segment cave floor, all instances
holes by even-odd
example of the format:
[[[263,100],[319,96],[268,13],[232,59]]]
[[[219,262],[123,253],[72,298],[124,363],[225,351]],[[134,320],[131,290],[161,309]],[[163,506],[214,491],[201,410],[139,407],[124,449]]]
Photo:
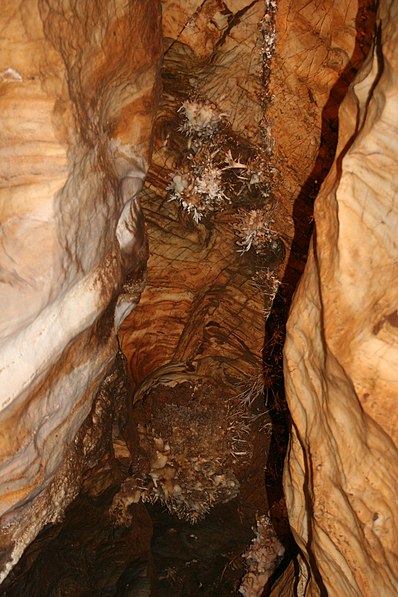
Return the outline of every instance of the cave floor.
[[[227,503],[217,504],[204,519],[193,525],[170,514],[163,506],[139,503],[132,506],[133,522],[130,528],[115,526],[109,516],[109,509],[117,487],[109,487],[97,497],[82,493],[68,509],[62,522],[45,528],[34,542],[28,547],[20,561],[3,584],[1,594],[9,597],[82,596],[100,595],[106,597],[158,595],[158,597],[207,595],[228,596],[237,595],[241,580],[246,569],[243,554],[253,538],[257,514],[270,509],[273,525],[282,541],[289,547],[290,537],[278,480],[272,475],[264,475],[266,457],[272,440],[268,416],[259,400],[251,407],[255,414],[252,429],[254,450],[250,462],[240,477],[240,491],[237,497]]]

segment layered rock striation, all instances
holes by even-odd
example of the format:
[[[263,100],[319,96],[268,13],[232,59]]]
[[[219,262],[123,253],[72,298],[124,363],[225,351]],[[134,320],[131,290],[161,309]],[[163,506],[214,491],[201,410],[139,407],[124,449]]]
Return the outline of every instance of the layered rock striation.
[[[159,93],[158,73],[161,53],[160,8],[157,0],[71,3],[67,0],[26,0],[16,4],[10,0],[2,4],[0,50],[0,118],[1,124],[0,253],[0,359],[0,541],[3,552],[1,579],[44,525],[57,519],[77,492],[86,457],[80,440],[75,439],[91,408],[100,383],[115,358],[117,347],[115,331],[137,301],[140,289],[134,278],[144,267],[147,251],[143,219],[137,197],[147,170],[151,145],[152,124]]]

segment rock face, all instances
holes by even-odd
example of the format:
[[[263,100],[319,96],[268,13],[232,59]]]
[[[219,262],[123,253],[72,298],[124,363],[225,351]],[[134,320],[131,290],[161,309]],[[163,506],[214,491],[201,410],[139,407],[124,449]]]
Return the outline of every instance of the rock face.
[[[163,94],[155,124],[153,159],[141,199],[146,220],[150,249],[147,284],[138,306],[122,324],[119,335],[121,346],[127,358],[134,392],[130,421],[138,426],[128,441],[131,454],[138,454],[112,507],[118,521],[125,519],[125,506],[137,500],[160,502],[179,518],[196,523],[213,508],[244,493],[256,435],[248,420],[248,404],[262,393],[262,349],[264,341],[264,321],[279,284],[277,277],[285,252],[283,242],[266,227],[279,217],[278,207],[270,189],[270,136],[263,121],[262,76],[272,54],[274,39],[272,8],[265,12],[264,0],[227,2],[177,2],[166,0],[162,3],[163,13],[164,57],[162,71]],[[258,236],[264,242],[248,241],[251,210],[258,211]],[[261,471],[255,493],[262,508],[267,509],[265,484]],[[253,498],[245,511],[255,522]],[[247,425],[250,429],[247,438],[240,437]],[[241,449],[229,437],[232,431]],[[152,452],[157,442],[159,457]]]
[[[339,113],[339,143],[334,165],[320,192],[315,204],[315,230],[308,260],[289,318],[285,355],[286,386],[293,425],[284,483],[291,526],[302,553],[297,594],[312,596],[321,595],[358,597],[379,595],[392,596],[398,592],[398,510],[396,496],[398,482],[397,333],[398,215],[396,202],[398,173],[397,121],[398,107],[398,5],[392,1],[382,1],[379,8],[377,33],[372,51],[349,91]],[[292,585],[280,584],[274,595],[291,595]]]
[[[155,130],[154,162],[149,175],[143,202],[151,245],[148,282],[139,306],[125,321],[121,330],[121,343],[128,358],[137,399],[163,383],[180,383],[198,375],[219,378],[223,387],[237,385],[247,372],[253,375],[263,343],[263,316],[259,317],[261,294],[252,291],[247,276],[252,274],[246,261],[238,261],[233,251],[233,209],[213,214],[213,220],[195,226],[189,218],[176,214],[175,203],[167,202],[166,187],[177,172],[182,179],[181,157],[186,150],[186,141],[177,129],[183,127],[183,102],[196,96],[204,97],[228,115],[234,132],[256,143],[261,127],[266,130],[271,122],[275,142],[274,155],[269,160],[279,174],[272,179],[272,189],[286,220],[281,224],[280,212],[276,226],[296,245],[290,255],[285,280],[290,285],[301,272],[306,256],[305,236],[308,232],[312,200],[332,162],[335,148],[338,108],[356,71],[364,60],[368,49],[368,32],[375,24],[370,2],[296,2],[279,0],[276,16],[277,44],[269,85],[275,99],[266,111],[267,121],[254,97],[254,73],[261,71],[261,60],[256,59],[254,24],[263,20],[263,5],[245,2],[228,3],[222,15],[214,2],[190,3],[164,2],[165,61],[163,70],[164,96]],[[307,537],[300,541],[301,525],[307,506],[303,493],[304,477],[292,470],[293,480],[287,486],[291,518],[301,545],[305,545]],[[329,591],[338,595],[347,594],[336,570],[318,572],[314,566],[312,590],[325,572]],[[303,317],[300,312],[289,328],[297,334]],[[310,345],[313,328],[309,323],[303,334]],[[316,421],[321,434],[323,417],[318,406]],[[297,409],[290,389],[290,403],[295,418]],[[236,60],[236,39],[244,58]],[[312,348],[314,360],[323,354]],[[234,156],[244,152],[232,146]],[[249,204],[255,201],[254,193],[249,193]],[[305,585],[305,566],[300,584]],[[292,595],[292,584],[285,595]],[[242,68],[249,63],[253,71]],[[297,492],[292,498],[292,483]],[[302,508],[296,517],[297,503]],[[313,566],[312,552],[308,561]]]
[[[264,209],[263,217],[278,219],[279,215],[269,188],[269,154],[261,139],[268,134],[262,123],[263,110],[259,100],[263,65],[269,60],[262,52],[272,53],[273,35],[272,22],[273,11],[269,10],[269,39],[265,40],[259,27],[264,16],[264,2],[243,0],[225,3],[195,1],[187,3],[164,0],[163,6],[164,59],[162,72],[163,94],[155,126],[153,160],[142,198],[151,251],[148,263],[148,280],[139,305],[124,322],[120,330],[121,346],[128,359],[131,377],[138,396],[164,378],[184,382],[196,378],[217,380],[236,394],[242,392],[241,384],[252,384],[261,373],[261,353],[264,337],[264,310],[268,309],[277,287],[276,276],[284,254],[283,243],[267,246],[261,268],[270,270],[270,275],[261,286],[255,278],[259,260],[252,252],[241,255],[238,250],[242,235],[237,234],[242,211],[258,208]],[[220,198],[220,205],[199,213],[203,218],[199,223],[176,202],[176,179],[187,179],[191,196],[200,186],[206,206]],[[213,125],[201,130],[200,118],[190,123],[187,114],[201,110]],[[231,165],[231,159],[244,164],[243,169]],[[204,194],[205,186],[213,197]],[[215,176],[211,184],[207,184],[211,175]],[[190,201],[187,192],[182,198]]]
[[[158,74],[161,51],[160,8],[157,0],[71,3],[67,0],[25,0],[17,5],[11,0],[2,3],[0,55],[1,182],[0,197],[1,236],[0,345],[1,362],[0,381],[0,540],[3,551],[1,579],[44,525],[56,519],[77,492],[86,455],[78,452],[76,434],[90,411],[99,383],[113,362],[117,349],[115,330],[138,299],[133,275],[146,261],[146,246],[142,216],[136,197],[146,173],[150,153],[152,122],[158,99]]]

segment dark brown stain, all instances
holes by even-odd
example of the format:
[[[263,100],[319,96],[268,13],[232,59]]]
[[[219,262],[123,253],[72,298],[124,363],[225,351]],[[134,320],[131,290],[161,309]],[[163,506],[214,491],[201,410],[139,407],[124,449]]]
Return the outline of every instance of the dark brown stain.
[[[397,310],[388,315],[386,317],[387,322],[394,327],[398,327],[398,312]]]
[[[388,314],[378,321],[373,327],[372,331],[374,335],[377,335],[386,322],[390,324],[390,325],[394,327],[398,327],[398,311],[396,310],[389,314]]]

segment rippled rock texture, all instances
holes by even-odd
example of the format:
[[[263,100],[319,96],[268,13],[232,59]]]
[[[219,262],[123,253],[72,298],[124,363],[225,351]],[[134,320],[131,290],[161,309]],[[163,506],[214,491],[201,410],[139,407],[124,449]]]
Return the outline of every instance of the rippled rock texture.
[[[0,352],[1,356],[0,387],[0,540],[3,553],[0,580],[44,525],[57,519],[78,491],[83,468],[96,460],[96,450],[104,441],[100,422],[111,408],[108,400],[97,399],[91,422],[78,433],[91,408],[100,383],[115,358],[117,347],[115,330],[137,302],[140,286],[137,277],[145,263],[147,250],[140,207],[136,199],[148,167],[152,122],[158,99],[158,74],[161,50],[160,9],[158,1],[72,2],[65,0],[5,0],[1,10],[0,86],[1,156]]]
[[[358,597],[379,595],[392,596],[398,592],[398,510],[396,496],[398,482],[397,335],[398,214],[396,205],[398,172],[397,122],[398,106],[398,5],[391,1],[380,2],[377,33],[372,51],[351,88],[339,112],[339,143],[334,165],[315,203],[315,230],[306,267],[290,314],[285,352],[286,387],[293,425],[284,483],[291,526],[302,553],[298,594],[312,596],[324,595]],[[292,588],[280,585],[273,595],[291,595]]]
[[[155,127],[153,160],[142,201],[147,222],[151,252],[148,264],[148,282],[138,309],[123,324],[120,334],[122,348],[128,359],[134,385],[153,383],[166,373],[182,381],[189,380],[194,373],[202,378],[217,378],[229,386],[235,386],[249,377],[261,376],[261,350],[263,342],[264,300],[263,290],[252,286],[256,267],[251,254],[239,255],[237,242],[240,238],[234,229],[239,219],[239,208],[258,208],[251,199],[252,191],[257,193],[257,203],[276,211],[266,183],[268,170],[257,184],[250,186],[244,169],[228,168],[227,155],[229,150],[234,160],[247,164],[259,155],[257,167],[268,166],[268,156],[260,145],[262,112],[258,94],[261,89],[263,39],[259,27],[264,14],[264,2],[243,0],[236,2],[179,2],[165,0],[163,4],[164,61],[162,73],[163,95]],[[205,186],[207,173],[222,177],[213,182],[212,195],[227,194],[224,204],[206,212],[199,224],[172,199],[171,185],[174,177],[187,177],[190,183]],[[214,114],[214,130],[190,135],[184,105],[204,107],[209,115]],[[273,266],[282,260],[270,250],[269,261]]]

